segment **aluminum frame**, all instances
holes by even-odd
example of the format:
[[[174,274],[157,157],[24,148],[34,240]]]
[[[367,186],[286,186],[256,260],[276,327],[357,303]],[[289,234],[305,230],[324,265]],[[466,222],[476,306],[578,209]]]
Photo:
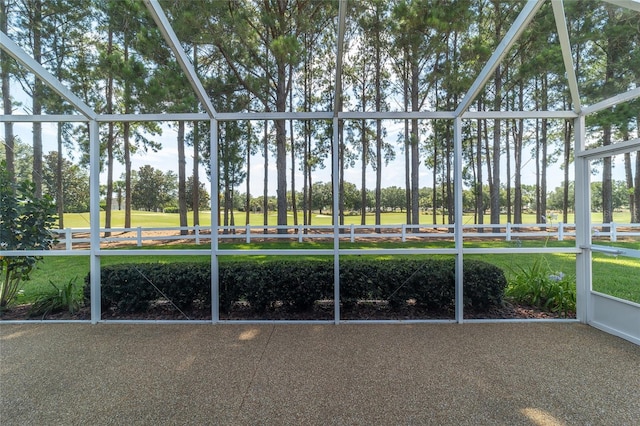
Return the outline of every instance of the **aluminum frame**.
[[[211,192],[216,193],[214,184],[217,180],[217,126],[219,121],[242,120],[317,120],[321,119],[332,120],[334,147],[338,145],[343,121],[353,119],[449,119],[454,121],[455,229],[454,249],[422,249],[384,250],[384,253],[439,253],[456,255],[456,299],[455,320],[373,321],[374,323],[401,322],[464,322],[462,269],[464,254],[495,253],[576,253],[576,268],[578,288],[577,320],[586,324],[590,316],[591,270],[590,198],[589,189],[589,159],[637,150],[640,146],[638,139],[606,147],[586,150],[585,145],[585,116],[640,97],[639,87],[587,107],[582,107],[572,59],[563,0],[551,0],[573,105],[572,111],[468,111],[469,107],[520,35],[535,16],[545,0],[529,0],[454,111],[388,112],[342,112],[342,68],[347,0],[339,1],[335,98],[333,111],[321,112],[245,113],[220,113],[215,110],[198,76],[157,0],[143,0],[153,18],[190,82],[206,113],[101,115],[94,111],[26,53],[4,33],[0,32],[0,48],[23,65],[75,107],[83,115],[0,115],[0,122],[90,122],[90,195],[91,247],[88,254],[90,258],[91,284],[91,323],[101,322],[100,291],[100,257],[124,253],[111,253],[100,249],[99,204],[99,123],[116,121],[209,121],[212,177]],[[461,228],[462,218],[462,120],[480,118],[516,118],[531,119],[542,118],[573,119],[575,128],[576,216],[576,247],[567,249],[464,249],[464,235]],[[200,323],[299,323],[309,321],[220,321],[217,301],[219,296],[218,257],[235,254],[234,250],[219,250],[219,237],[214,237],[211,246],[212,290],[212,321],[191,321]],[[334,298],[339,301],[339,268],[341,255],[356,253],[374,254],[378,251],[339,249],[338,197],[333,197],[334,247],[326,253],[334,255]],[[617,6],[640,12],[640,2],[632,0],[603,0]],[[220,228],[215,211],[219,208],[217,197],[212,197],[211,225],[214,229]],[[337,175],[341,166],[338,151],[335,147],[332,153],[332,172]],[[340,320],[339,303],[335,303],[334,321],[310,321],[316,323],[362,322]],[[185,321],[112,321],[127,323],[150,322],[172,323]],[[264,250],[251,250],[242,254],[266,254]],[[338,179],[334,179],[333,188],[334,194],[338,193]],[[464,320],[466,322],[485,322],[494,320]],[[190,251],[179,251],[184,255],[197,254]],[[60,251],[59,255],[72,255],[66,251]],[[204,251],[193,251],[202,256]],[[278,254],[270,249],[268,254]]]

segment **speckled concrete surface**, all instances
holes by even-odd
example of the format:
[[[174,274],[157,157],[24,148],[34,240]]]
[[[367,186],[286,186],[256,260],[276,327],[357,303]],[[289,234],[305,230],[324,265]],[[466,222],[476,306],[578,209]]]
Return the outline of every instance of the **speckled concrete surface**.
[[[640,425],[640,347],[587,326],[578,324],[524,323],[519,324],[321,325],[137,325],[105,324],[95,325],[56,324],[0,325],[0,425],[82,425],[289,424],[348,425],[401,424],[616,425]]]

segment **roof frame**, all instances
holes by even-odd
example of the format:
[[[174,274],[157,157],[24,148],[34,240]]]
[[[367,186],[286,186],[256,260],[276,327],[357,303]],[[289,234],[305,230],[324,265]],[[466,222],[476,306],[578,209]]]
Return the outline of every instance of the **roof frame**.
[[[604,1],[619,7],[621,7],[640,12],[640,2],[636,0],[602,0]]]
[[[189,58],[181,45],[158,0],[143,0],[146,6],[186,75],[194,91],[205,108],[206,113],[116,114],[98,114],[32,58],[5,34],[0,31],[0,47],[26,67],[85,115],[43,115],[39,116],[19,115],[0,115],[0,122],[84,122],[95,119],[100,122],[119,121],[127,122],[160,121],[205,121],[212,118],[223,121],[244,120],[321,120],[336,117],[343,119],[453,119],[459,117],[467,119],[518,118],[545,118],[572,119],[578,115],[587,115],[639,97],[639,87],[587,107],[581,105],[568,34],[563,0],[551,0],[563,56],[574,111],[467,111],[470,105],[484,87],[488,80],[546,0],[529,0],[516,19],[457,107],[455,111],[400,111],[374,112],[342,111],[342,69],[347,4],[347,0],[340,0],[338,15],[338,39],[336,45],[336,78],[334,106],[333,111],[301,112],[240,112],[218,113],[213,106]],[[640,0],[603,0],[617,6],[640,11]]]
[[[95,119],[97,115],[95,111],[60,82],[60,81],[29,55],[18,45],[9,38],[4,32],[0,31],[0,49],[4,50],[9,55],[28,69],[47,84],[53,90],[65,99],[81,112],[86,117],[90,119]]]
[[[564,4],[563,0],[551,0],[552,7],[560,44],[567,78],[571,97],[572,99],[573,108],[576,112],[580,112],[582,108],[580,98],[576,73],[572,55],[567,24],[564,8]]]
[[[215,118],[216,114],[215,109],[198,76],[194,68],[181,45],[162,8],[157,0],[143,0],[152,17],[172,51],[173,51],[179,64],[204,107],[210,118]]]
[[[488,61],[470,88],[465,95],[455,111],[455,116],[461,116],[468,108],[483,88],[491,75],[499,65],[510,49],[519,38],[544,2],[544,0],[529,0],[526,4],[510,28],[505,36],[496,48]]]

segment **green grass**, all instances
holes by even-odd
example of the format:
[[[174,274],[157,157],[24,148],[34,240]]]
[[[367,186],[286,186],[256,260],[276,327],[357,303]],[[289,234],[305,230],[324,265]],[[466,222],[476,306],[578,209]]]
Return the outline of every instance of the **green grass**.
[[[179,215],[175,214],[137,211],[132,211],[132,227],[179,227]],[[64,217],[64,226],[68,228],[88,228],[90,224],[89,213],[66,213]],[[389,212],[381,214],[381,224],[388,225],[406,223],[406,213],[400,212]],[[332,219],[331,213],[321,214],[314,213],[312,220],[312,225],[331,225]],[[124,227],[124,211],[112,211],[111,227]],[[630,212],[614,212],[614,222],[627,224],[630,220]],[[260,212],[256,214],[250,213],[250,225],[256,226],[263,225],[263,216]],[[204,210],[200,215],[200,225],[205,226],[210,226],[210,212]],[[353,224],[359,225],[361,219],[360,215],[345,216],[345,225]],[[235,221],[238,226],[245,226],[245,214],[241,212],[235,212]],[[523,214],[523,224],[535,224],[535,214]],[[424,224],[433,224],[433,218],[431,214],[421,214],[420,222]],[[268,225],[277,225],[277,214],[273,212],[268,215]],[[474,224],[473,215],[464,214],[463,219],[463,225]],[[602,220],[602,213],[592,213],[592,221],[599,224]],[[372,225],[376,222],[374,214],[367,214],[366,219],[367,225]],[[104,228],[105,220],[105,211],[100,211],[100,225]],[[191,211],[188,216],[188,224],[193,225],[193,216]],[[290,213],[288,217],[288,225],[294,225],[293,217]],[[507,215],[501,215],[501,223],[507,223]],[[575,215],[569,214],[569,223],[573,223]],[[484,220],[485,224],[490,223],[490,217],[485,215]],[[442,225],[442,216],[438,214],[437,223]],[[299,224],[303,223],[301,212],[299,213]],[[554,223],[558,223],[559,219],[555,219]]]
[[[621,257],[613,257],[598,253],[593,254],[593,288],[597,291],[640,303],[640,260]],[[42,292],[50,289],[49,279],[56,284],[64,284],[75,278],[81,287],[89,270],[89,257],[73,256],[46,257],[32,274],[31,280],[25,283],[22,293],[19,297],[18,303],[30,303]],[[496,265],[503,269],[508,277],[519,266],[526,267],[531,265],[542,255],[548,266],[550,271],[575,275],[575,254],[548,254],[540,255],[522,254],[483,254],[481,255],[466,255],[465,259],[482,260]],[[313,253],[313,249],[332,249],[332,242],[271,242],[246,244],[242,243],[224,243],[221,248],[230,249],[309,249],[309,254],[304,256],[291,256],[299,259],[319,257]],[[102,256],[101,265],[124,263],[167,262],[210,262],[208,253],[201,256]],[[346,242],[341,243],[341,248],[381,249],[404,248],[452,248],[452,243],[435,241],[413,242],[404,243],[384,242],[358,242],[353,244]],[[526,241],[523,247],[572,247],[574,243],[569,241]],[[197,249],[208,250],[207,246],[184,245],[171,245],[172,249]],[[466,247],[496,247],[495,242],[471,242]],[[617,246],[637,249],[639,244],[635,242],[616,243]],[[239,256],[221,256],[219,261],[238,260]],[[267,256],[242,256],[247,259],[266,259]],[[425,257],[432,257],[435,255],[419,255]],[[390,256],[375,256],[382,259]],[[411,257],[416,255],[405,255],[402,257]]]

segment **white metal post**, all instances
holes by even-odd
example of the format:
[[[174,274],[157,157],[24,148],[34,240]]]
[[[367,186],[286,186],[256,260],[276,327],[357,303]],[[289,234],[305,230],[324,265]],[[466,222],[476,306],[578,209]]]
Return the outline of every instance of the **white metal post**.
[[[576,257],[576,315],[578,320],[583,323],[587,323],[589,319],[589,299],[592,286],[592,256],[591,247],[590,182],[590,163],[588,159],[580,155],[585,149],[585,116],[580,116],[574,120],[575,142],[575,210],[576,246],[582,250]]]
[[[218,212],[219,208],[218,185],[218,134],[217,130],[218,121],[214,119],[210,119],[210,157],[211,185],[210,189],[211,195],[211,269],[211,292],[212,314],[212,322],[215,323],[219,322],[219,261],[218,257],[219,247],[219,233]]]
[[[463,221],[463,206],[462,151],[462,120],[458,116],[454,121],[454,221],[454,233],[456,254],[455,271],[455,318],[457,323],[463,323],[464,311],[464,300],[463,296],[464,292],[463,260],[463,229],[462,225]]]
[[[346,13],[347,7],[346,0],[340,0],[338,12],[338,31],[336,43],[336,72],[333,113],[332,162],[332,197],[333,237],[334,267],[334,324],[340,323],[340,282],[339,241],[340,226],[339,221],[339,181],[340,171],[343,166],[340,162],[340,144],[341,132],[339,115],[342,109],[342,77],[343,49],[346,20]]]
[[[333,202],[332,206],[333,228],[334,271],[334,321],[337,325],[340,321],[340,273],[339,250],[339,235],[340,231],[339,218],[339,171],[342,166],[339,162],[340,139],[339,130],[339,120],[336,115],[333,120],[333,135],[332,170],[332,188]]]
[[[100,150],[99,127],[97,121],[93,120],[89,122],[90,154],[90,261],[90,292],[91,314],[91,321],[94,325],[101,320],[101,306],[100,251],[100,207],[99,203],[100,197]]]

